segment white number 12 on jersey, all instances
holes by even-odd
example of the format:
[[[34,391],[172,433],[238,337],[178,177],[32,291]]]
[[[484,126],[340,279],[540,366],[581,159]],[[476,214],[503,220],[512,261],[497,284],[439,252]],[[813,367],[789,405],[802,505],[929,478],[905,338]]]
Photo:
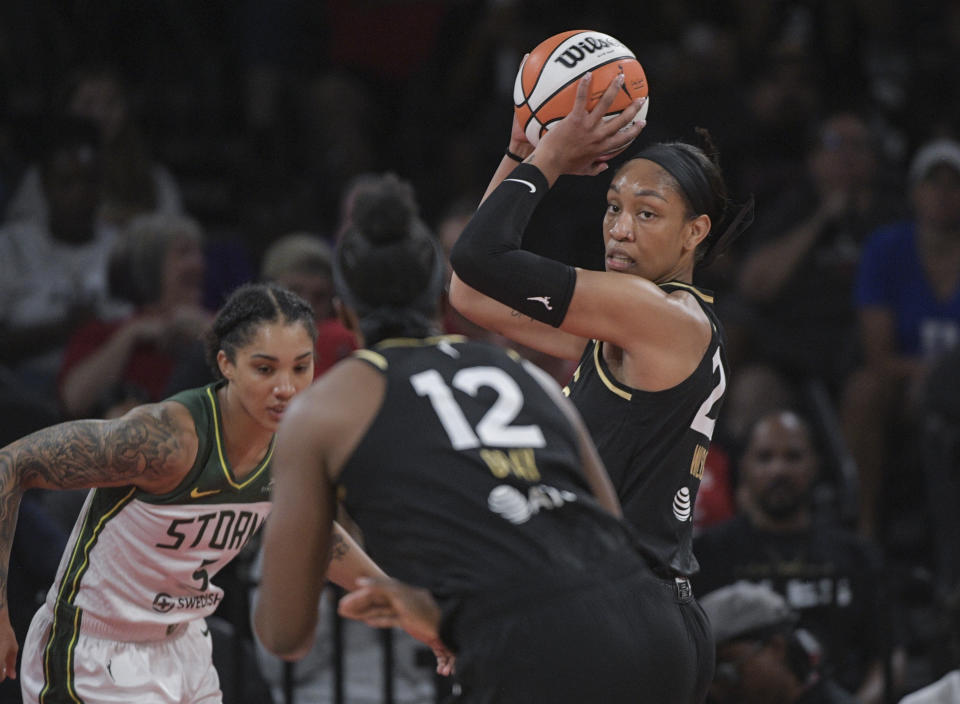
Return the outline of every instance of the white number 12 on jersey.
[[[497,398],[473,429],[454,397],[453,393],[437,370],[429,370],[413,375],[410,380],[418,395],[428,397],[437,416],[444,428],[454,449],[461,450],[475,448],[482,445],[497,447],[543,447],[546,443],[541,429],[536,425],[515,426],[511,424],[519,413],[524,401],[522,390],[513,378],[502,369],[490,366],[464,368],[455,374],[452,380],[453,387],[474,397],[483,385],[497,392]]]

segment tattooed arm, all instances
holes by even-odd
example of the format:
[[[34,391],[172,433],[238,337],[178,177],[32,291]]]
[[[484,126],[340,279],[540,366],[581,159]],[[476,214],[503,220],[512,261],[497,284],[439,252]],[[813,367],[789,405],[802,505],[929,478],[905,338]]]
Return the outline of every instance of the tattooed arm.
[[[334,522],[333,531],[330,541],[330,556],[326,578],[349,591],[356,589],[358,578],[385,578],[386,574],[378,566],[365,552],[339,523]]]
[[[6,676],[14,676],[18,646],[10,624],[6,592],[10,553],[23,492],[29,488],[68,489],[132,485],[158,494],[175,487],[192,466],[197,448],[196,432],[190,413],[179,403],[161,403],[136,408],[121,418],[112,420],[81,420],[54,425],[26,436],[0,449],[0,682]]]
[[[194,423],[187,409],[178,403],[167,402],[136,407],[121,418],[110,420],[80,420],[58,424],[28,435],[0,450],[0,518],[6,516],[6,498],[29,488],[70,489],[134,485],[147,491],[158,493],[174,488],[192,466],[198,445]]]

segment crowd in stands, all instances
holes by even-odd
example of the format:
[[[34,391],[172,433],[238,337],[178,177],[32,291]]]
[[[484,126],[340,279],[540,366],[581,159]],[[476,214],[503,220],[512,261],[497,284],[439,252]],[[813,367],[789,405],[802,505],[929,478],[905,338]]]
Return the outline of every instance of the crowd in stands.
[[[864,704],[894,702],[956,667],[938,656],[952,636],[936,616],[960,585],[956,538],[960,483],[960,3],[949,0],[768,0],[581,3],[579,11],[548,0],[225,0],[197,3],[59,3],[12,0],[0,4],[0,392],[1,444],[60,419],[109,416],[206,381],[197,335],[234,286],[255,279],[282,282],[314,303],[319,327],[317,375],[353,349],[353,340],[335,318],[330,255],[366,174],[391,170],[414,184],[423,213],[448,251],[475,207],[510,126],[514,76],[524,53],[553,33],[579,27],[606,30],[636,51],[650,82],[649,122],[638,142],[689,138],[696,127],[709,128],[736,198],[756,197],[755,224],[699,280],[714,291],[728,338],[731,380],[697,507],[698,596],[743,579],[777,590],[821,644],[832,679]],[[596,218],[606,188],[603,178],[562,177],[543,202],[523,245],[585,268],[603,268]],[[12,558],[10,602],[26,623],[53,577],[47,544],[63,544],[76,505],[31,496],[20,515],[22,537]],[[450,312],[446,329],[507,344]],[[573,371],[566,362],[534,358],[562,383]],[[16,702],[16,683],[0,684],[0,700]],[[250,638],[249,625],[237,616],[237,632]],[[844,496],[853,497],[854,511],[841,511]]]

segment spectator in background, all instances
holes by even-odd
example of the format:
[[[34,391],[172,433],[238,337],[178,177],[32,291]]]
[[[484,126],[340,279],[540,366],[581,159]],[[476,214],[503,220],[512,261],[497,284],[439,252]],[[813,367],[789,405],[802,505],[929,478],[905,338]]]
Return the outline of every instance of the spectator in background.
[[[56,403],[55,381],[66,341],[78,326],[94,315],[105,314],[111,309],[107,300],[107,260],[116,235],[115,229],[97,220],[96,214],[101,202],[101,179],[100,142],[96,127],[86,120],[70,117],[52,121],[47,128],[41,152],[39,176],[48,210],[46,217],[36,217],[5,223],[0,230],[0,363],[12,370],[20,383],[34,399]]]
[[[740,581],[707,594],[700,602],[711,622],[716,649],[716,667],[708,699],[713,704],[856,704],[856,700],[820,670],[819,645],[807,631],[796,628],[797,615],[781,596],[767,587],[745,581]]]
[[[79,328],[69,339],[59,376],[59,398],[66,417],[114,417],[141,403],[159,401],[183,388],[171,388],[170,381],[177,366],[193,359],[199,364],[202,360],[201,336],[212,319],[212,314],[202,306],[204,268],[203,233],[199,224],[187,216],[166,214],[141,215],[130,221],[111,252],[109,267],[110,290],[114,297],[127,301],[135,307],[130,314],[121,318],[96,317]]]
[[[68,75],[54,97],[53,113],[80,117],[94,122],[99,129],[103,148],[102,170],[103,192],[98,215],[106,222],[121,225],[137,214],[154,212],[177,213],[182,211],[181,197],[178,185],[170,172],[151,158],[149,148],[133,118],[128,95],[118,70],[106,64],[91,64],[77,68]],[[39,166],[34,165],[27,170],[7,207],[6,216],[7,220],[42,219],[48,215],[49,203],[41,183]]]
[[[694,551],[702,569],[694,580],[695,592],[702,595],[743,579],[765,584],[783,596],[800,615],[800,625],[809,630],[823,646],[825,666],[842,686],[855,693],[862,704],[881,704],[885,693],[885,660],[890,650],[892,614],[886,599],[880,551],[851,532],[816,519],[811,504],[811,489],[819,471],[819,460],[809,426],[797,413],[781,409],[760,418],[747,435],[747,443],[739,463],[738,513],[732,520],[704,530],[694,541]]]
[[[732,375],[729,407],[725,411],[725,425],[730,435],[737,439],[759,413],[791,402],[806,381],[820,380],[834,395],[857,362],[857,339],[851,294],[861,246],[874,227],[903,215],[902,200],[887,181],[877,138],[860,114],[842,110],[827,117],[817,126],[805,156],[806,178],[780,196],[754,223],[749,246],[740,266],[735,300],[721,310],[730,338]]]
[[[843,395],[841,413],[845,436],[857,465],[861,484],[860,531],[867,536],[878,535],[883,524],[884,488],[901,455],[897,454],[915,429],[917,396],[932,361],[960,342],[960,142],[940,139],[926,143],[913,157],[908,174],[913,217],[877,230],[871,237],[864,250],[857,275],[855,298],[864,363],[850,378]]]
[[[261,267],[261,278],[266,281],[272,281],[290,289],[311,303],[316,315],[318,332],[314,373],[316,378],[356,348],[356,341],[352,333],[341,324],[334,308],[334,287],[331,260],[331,247],[318,235],[307,232],[294,232],[280,238],[265,251]]]

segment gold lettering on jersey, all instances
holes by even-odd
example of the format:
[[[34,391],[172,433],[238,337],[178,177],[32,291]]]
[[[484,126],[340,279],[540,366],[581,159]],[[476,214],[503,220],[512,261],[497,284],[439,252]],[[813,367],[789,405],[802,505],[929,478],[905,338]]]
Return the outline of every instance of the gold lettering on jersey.
[[[480,455],[493,475],[500,479],[512,475],[527,481],[537,481],[542,477],[536,465],[534,450],[530,448],[514,448],[507,452],[495,449],[480,449]]]
[[[708,449],[700,444],[696,446],[690,470],[690,474],[699,480],[703,475]]]

